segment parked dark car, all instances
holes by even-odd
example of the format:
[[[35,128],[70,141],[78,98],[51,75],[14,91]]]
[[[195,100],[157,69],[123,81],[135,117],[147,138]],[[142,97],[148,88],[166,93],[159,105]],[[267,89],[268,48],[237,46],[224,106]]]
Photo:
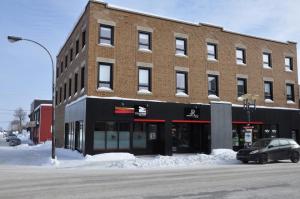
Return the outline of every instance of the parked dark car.
[[[16,138],[18,137],[14,134],[9,134],[6,138],[6,142],[9,142],[11,139]]]
[[[21,140],[19,138],[15,137],[16,138],[11,138],[9,142],[9,146],[16,146],[21,144]]]
[[[237,154],[236,158],[244,163],[248,163],[249,161],[253,161],[257,162],[261,164],[264,164],[270,161],[285,160],[289,159],[290,160],[294,163],[300,162],[299,161],[300,147],[297,142],[291,139],[279,138],[264,138],[266,139],[261,139],[254,143],[250,148],[244,149],[239,150]]]

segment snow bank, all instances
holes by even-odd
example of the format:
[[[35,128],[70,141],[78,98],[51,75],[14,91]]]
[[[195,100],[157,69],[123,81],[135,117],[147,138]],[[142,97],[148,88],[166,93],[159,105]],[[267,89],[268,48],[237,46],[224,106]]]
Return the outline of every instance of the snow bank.
[[[93,168],[98,169],[114,169],[118,168],[133,169],[138,169],[175,168],[198,167],[210,165],[216,165],[237,164],[240,162],[235,159],[236,152],[228,149],[221,149],[213,150],[210,155],[202,154],[176,154],[172,156],[163,156],[159,155],[155,156],[135,156],[129,153],[108,153],[93,155],[88,155],[84,158],[78,151],[61,148],[56,148],[56,159],[51,159],[51,141],[41,144],[31,146],[27,144],[22,144],[15,147],[0,147],[0,164],[11,165],[19,165],[38,166],[54,168],[84,168],[89,169]]]

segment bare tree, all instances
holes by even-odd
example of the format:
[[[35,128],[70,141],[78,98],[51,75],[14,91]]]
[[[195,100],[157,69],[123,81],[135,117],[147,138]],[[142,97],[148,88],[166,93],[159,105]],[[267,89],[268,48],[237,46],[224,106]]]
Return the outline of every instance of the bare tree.
[[[14,115],[16,121],[18,121],[18,132],[21,133],[23,128],[23,125],[25,121],[26,117],[26,112],[21,108],[19,108],[15,110]]]

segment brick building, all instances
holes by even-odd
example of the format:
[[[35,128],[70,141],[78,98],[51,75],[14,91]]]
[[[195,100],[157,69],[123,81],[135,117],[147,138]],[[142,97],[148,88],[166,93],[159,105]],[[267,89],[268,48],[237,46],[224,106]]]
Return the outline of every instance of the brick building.
[[[31,107],[31,113],[29,114],[30,122],[28,122],[27,126],[29,127],[27,128],[30,132],[30,138],[34,144],[36,144],[47,141],[48,140],[52,140],[51,128],[52,122],[52,110],[53,112],[52,104],[52,100],[38,100],[36,99],[32,102]]]
[[[262,137],[292,137],[299,140],[299,94],[297,74],[297,56],[296,43],[275,41],[226,31],[221,27],[204,24],[195,24],[112,7],[105,3],[90,1],[57,56],[56,83],[55,131],[58,146],[63,146],[89,154],[113,151],[127,151],[137,154],[168,154],[184,152],[209,152],[211,148],[241,148],[244,144],[244,126],[248,124],[242,97],[246,93],[259,96],[256,101],[257,109],[251,113],[251,124],[253,128],[253,141]]]

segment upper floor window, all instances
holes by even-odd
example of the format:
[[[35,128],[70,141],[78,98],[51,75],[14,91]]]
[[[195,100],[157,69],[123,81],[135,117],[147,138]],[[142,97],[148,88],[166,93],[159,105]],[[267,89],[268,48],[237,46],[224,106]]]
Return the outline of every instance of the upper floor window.
[[[61,61],[60,68],[60,73],[62,74],[63,73],[64,65],[63,61]]]
[[[273,100],[273,83],[270,81],[265,81],[264,84],[264,92],[265,100]]]
[[[55,94],[55,105],[58,105],[58,91],[56,89]]]
[[[112,64],[110,63],[99,63],[99,71],[98,75],[99,79],[98,80],[98,88],[105,88],[112,89],[113,87],[113,83],[112,78],[113,80],[112,68]]]
[[[78,73],[75,73],[74,78],[74,94],[76,94],[78,89]]]
[[[59,90],[59,101],[61,104],[62,100],[62,87],[60,87]]]
[[[286,95],[287,101],[295,101],[294,94],[294,85],[292,84],[286,84]]]
[[[264,52],[263,55],[263,67],[267,68],[271,68],[272,66],[271,58],[271,54],[269,53]]]
[[[113,26],[105,25],[100,25],[100,36],[99,41],[100,39],[100,44],[103,44],[114,45],[114,35],[113,31],[114,33],[114,28]]]
[[[176,38],[176,55],[187,55],[187,40],[184,38]]]
[[[71,48],[70,51],[70,62],[74,61],[73,60],[73,48]]]
[[[285,70],[288,71],[292,71],[293,69],[293,59],[290,57],[285,57]]]
[[[217,44],[209,43],[207,43],[207,58],[210,60],[217,60],[218,56],[217,58]]]
[[[176,72],[176,92],[177,94],[180,93],[188,94],[188,83],[187,72],[177,71]]]
[[[60,77],[59,76],[59,67],[56,67],[56,78]]]
[[[139,31],[139,49],[144,50],[151,50],[151,33],[149,32]]]
[[[66,55],[65,58],[65,68],[67,68],[68,64],[68,55]]]
[[[151,70],[150,68],[146,68],[140,67],[139,70],[139,75],[138,80],[139,78],[138,86],[138,90],[140,91],[142,90],[151,91]]]
[[[236,51],[236,63],[239,64],[246,64],[246,58],[245,49],[239,48],[237,48]]]
[[[69,84],[68,95],[69,93],[68,97],[71,97],[72,93],[72,80],[73,79],[69,78]]]
[[[68,84],[64,83],[64,100],[66,100],[67,94],[67,85]]]
[[[75,50],[75,54],[76,56],[79,52],[79,39],[76,40]]]
[[[86,42],[86,31],[85,29],[82,33],[81,38],[82,36],[82,48],[85,46]]]
[[[208,95],[212,95],[219,96],[218,87],[218,76],[216,75],[208,75]]]
[[[247,93],[247,80],[243,78],[238,78],[237,81],[237,87],[238,97],[239,97]]]
[[[81,70],[81,89],[85,88],[84,87],[85,77],[85,67],[82,67]]]

